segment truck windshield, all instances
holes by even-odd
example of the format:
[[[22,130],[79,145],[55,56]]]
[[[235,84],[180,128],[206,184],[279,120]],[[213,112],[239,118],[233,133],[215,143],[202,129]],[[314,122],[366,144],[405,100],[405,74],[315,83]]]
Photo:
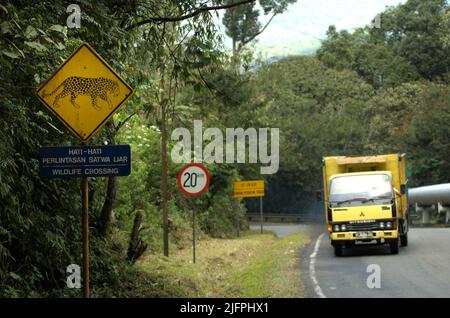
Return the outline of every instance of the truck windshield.
[[[390,200],[392,197],[392,189],[390,176],[386,174],[369,174],[365,175],[356,175],[337,177],[332,180],[330,187],[330,203],[338,205],[348,204],[352,205],[351,202],[357,202],[358,204],[365,203],[373,204],[377,200]]]

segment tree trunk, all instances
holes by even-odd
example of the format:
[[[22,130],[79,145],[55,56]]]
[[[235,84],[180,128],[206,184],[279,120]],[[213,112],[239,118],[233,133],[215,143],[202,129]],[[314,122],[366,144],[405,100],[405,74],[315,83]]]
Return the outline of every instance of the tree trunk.
[[[99,232],[99,236],[106,237],[108,233],[109,228],[111,221],[113,205],[115,201],[117,192],[117,179],[113,176],[109,176],[108,181],[107,188],[105,198],[100,214],[99,226],[98,227]],[[113,145],[115,142],[115,135],[117,131],[114,126],[113,120],[111,120],[106,123],[105,127],[108,131],[107,138],[108,144]]]
[[[167,148],[167,137],[166,114],[166,103],[167,103],[164,99],[161,103],[161,133],[161,146],[162,154],[161,152],[162,168],[162,177],[161,188],[162,198],[163,220],[163,238],[164,256],[169,256],[169,238],[168,233],[169,229],[168,214],[168,171]]]
[[[108,232],[112,214],[112,210],[115,199],[116,199],[117,187],[116,177],[110,176],[108,180],[107,190],[104,203],[100,215],[100,221],[99,232],[100,236],[105,237]]]
[[[143,215],[141,210],[138,210],[136,213],[132,230],[130,237],[129,247],[127,253],[128,260],[134,263],[145,251],[148,245],[139,237],[139,234],[141,227]]]

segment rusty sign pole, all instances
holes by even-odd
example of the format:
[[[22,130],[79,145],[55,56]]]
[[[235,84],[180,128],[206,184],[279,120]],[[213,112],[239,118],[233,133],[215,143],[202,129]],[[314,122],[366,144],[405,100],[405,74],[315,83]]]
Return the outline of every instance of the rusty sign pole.
[[[194,205],[192,217],[193,229],[193,262],[195,265],[196,261],[196,238],[195,223],[196,211],[195,202]]]
[[[263,234],[263,198],[264,197],[260,196],[260,222],[261,230],[261,234]]]
[[[263,224],[264,220],[263,211],[263,198],[264,194],[265,186],[264,180],[252,180],[250,181],[236,181],[234,184],[234,188],[233,190],[235,199],[236,198],[260,197],[259,203],[260,207],[260,231],[263,235]],[[237,212],[236,224],[238,236],[239,236],[239,225],[238,214]]]
[[[236,198],[233,200],[234,202],[236,213],[236,227],[237,237],[241,236],[240,235],[240,226],[239,217],[239,213],[240,203],[239,202]]]
[[[90,298],[89,281],[89,217],[88,212],[89,214],[88,182],[88,178],[83,175],[81,184],[82,192],[82,225],[83,247],[83,298]],[[85,143],[82,144],[85,145]]]

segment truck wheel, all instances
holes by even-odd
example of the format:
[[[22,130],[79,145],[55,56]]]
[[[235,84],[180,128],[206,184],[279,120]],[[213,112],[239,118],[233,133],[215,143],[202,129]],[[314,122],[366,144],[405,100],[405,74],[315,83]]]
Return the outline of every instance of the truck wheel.
[[[398,254],[399,252],[399,244],[398,239],[394,240],[389,242],[389,243],[391,254]]]
[[[334,252],[335,256],[339,257],[342,256],[343,252],[342,245],[338,244],[337,244],[335,245],[334,246]]]
[[[406,247],[408,244],[408,235],[406,232],[405,234],[400,236],[400,242],[402,247]]]

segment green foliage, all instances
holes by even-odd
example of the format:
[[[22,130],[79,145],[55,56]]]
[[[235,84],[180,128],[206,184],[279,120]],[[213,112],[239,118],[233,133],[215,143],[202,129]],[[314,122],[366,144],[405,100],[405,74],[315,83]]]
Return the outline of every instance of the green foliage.
[[[327,33],[327,38],[317,53],[318,58],[328,66],[339,70],[350,69],[355,71],[370,84],[376,88],[385,87],[392,87],[402,83],[415,80],[419,78],[419,74],[416,68],[405,58],[397,54],[388,46],[384,43],[378,43],[371,38],[365,29],[358,29],[352,34],[346,31],[337,32],[334,26],[331,25]]]
[[[269,178],[269,202],[265,204],[267,211],[278,211],[282,209],[287,212],[295,211],[300,204],[304,204],[306,193],[310,193],[321,186],[320,170],[321,166],[321,159],[324,155],[359,154],[362,148],[361,138],[364,132],[364,128],[361,124],[361,114],[365,106],[365,102],[373,93],[372,88],[351,71],[339,71],[328,68],[314,57],[295,57],[265,66],[261,69],[257,83],[258,93],[263,102],[266,106],[259,110],[257,117],[263,122],[273,127],[279,127],[281,132],[280,141],[280,169],[276,176]]]
[[[421,92],[426,88],[426,84],[408,83],[392,88],[387,88],[380,91],[367,102],[364,112],[364,119],[367,125],[365,150],[375,153],[396,152],[405,152],[405,140],[409,131],[412,119],[416,114],[420,100]]]
[[[67,2],[61,1],[44,2],[28,1],[8,1],[0,6],[0,81],[0,150],[0,279],[0,296],[75,296],[80,292],[66,290],[66,268],[70,263],[81,264],[81,211],[79,182],[75,180],[44,180],[38,173],[38,151],[41,146],[78,144],[63,125],[42,108],[33,93],[37,86],[77,47],[84,41],[91,43],[108,62],[134,86],[138,88],[137,99],[129,102],[127,110],[118,116],[117,126],[131,114],[140,111],[144,103],[151,104],[155,100],[152,94],[159,88],[146,78],[173,57],[172,63],[185,78],[189,75],[187,68],[192,61],[200,65],[211,63],[216,56],[211,52],[216,36],[210,12],[195,21],[191,20],[180,29],[184,35],[194,31],[196,35],[189,37],[186,45],[179,44],[176,52],[161,52],[160,47],[162,25],[151,24],[144,27],[126,30],[127,25],[134,23],[136,17],[153,11],[156,6],[163,14],[173,12],[174,6],[182,10],[189,10],[199,5],[199,1],[181,2],[177,4],[172,1],[148,1],[149,6],[141,7],[131,3],[118,6],[116,2],[106,1],[79,1],[83,13],[81,29],[68,29],[60,23],[65,23]],[[160,196],[158,189],[160,165],[158,156],[159,134],[151,129],[146,136],[138,134],[129,142],[136,145],[133,156],[139,159],[133,165],[135,177],[119,181],[130,190],[120,192],[113,233],[120,243],[97,237],[96,225],[104,198],[106,181],[94,178],[90,182],[90,217],[93,227],[91,233],[91,258],[92,284],[104,291],[98,293],[94,288],[93,295],[104,295],[120,285],[123,277],[129,277],[130,270],[125,261],[126,237],[136,209],[145,209],[147,224],[152,225],[147,231],[155,230],[147,238],[157,245],[161,224],[158,215]],[[111,136],[116,126],[110,125],[90,141],[96,145],[115,138]],[[174,217],[174,227],[188,226],[186,220]],[[147,145],[146,152],[139,153],[138,136]],[[168,28],[165,40],[171,41],[175,33]],[[183,53],[187,58],[177,61]]]
[[[449,145],[450,128],[448,124],[450,117],[450,102],[449,87],[444,85],[430,85],[423,90],[419,98],[419,104],[412,118],[410,132],[407,141],[406,148],[410,156],[412,162],[411,177],[413,185],[426,185],[442,183],[447,183],[450,179],[450,149]]]
[[[316,56],[328,66],[341,70],[348,69],[356,71],[361,77],[379,91],[367,101],[362,117],[368,129],[364,135],[364,150],[374,153],[395,152],[406,152],[410,161],[411,185],[418,185],[448,182],[448,158],[446,152],[448,141],[447,125],[442,124],[447,117],[449,83],[448,79],[450,62],[450,52],[448,43],[450,6],[447,1],[441,0],[420,1],[410,0],[405,3],[388,9],[381,14],[381,28],[371,28],[357,29],[352,35],[346,31],[337,32],[335,27],[330,27],[326,39]]]
[[[288,5],[296,2],[298,0],[260,0],[257,1],[238,6],[233,7],[226,10],[222,20],[226,30],[225,31],[226,35],[231,38],[233,46],[233,54],[236,58],[245,46],[255,40],[258,35],[262,33],[271,21],[274,16],[282,13],[287,9]],[[272,17],[263,27],[259,21],[260,10],[256,8],[257,2],[260,6],[264,15],[272,14]],[[239,0],[226,0],[225,4],[233,4],[239,2]]]
[[[372,29],[372,35],[378,39],[384,38],[384,42],[392,49],[395,54],[404,58],[416,68],[421,77],[430,80],[435,79],[448,80],[448,76],[450,61],[450,54],[449,48],[445,48],[445,44],[442,40],[444,34],[448,34],[449,29],[444,26],[443,22],[450,9],[449,1],[443,0],[430,0],[426,1],[414,0],[410,0],[403,4],[389,9],[383,13],[381,27],[380,29]]]
[[[240,43],[244,44],[251,40],[254,36],[256,34],[260,31],[261,25],[258,20],[259,15],[259,11],[255,7],[256,3],[253,2],[248,4],[240,6],[226,10],[223,19],[223,23],[226,28],[226,35],[233,39],[233,43]],[[236,2],[231,0],[230,3]]]
[[[381,14],[381,28],[361,28],[352,33],[345,31],[338,32],[334,26],[330,27],[327,33],[327,38],[317,53],[318,58],[328,66],[341,70],[346,69],[351,69],[355,71],[369,83],[376,88],[385,87],[394,87],[403,83],[414,81],[423,78],[430,80],[438,80],[448,83],[448,77],[450,61],[450,50],[448,44],[448,22],[449,6],[446,0],[432,0],[428,1],[410,0],[404,4],[390,8]]]

